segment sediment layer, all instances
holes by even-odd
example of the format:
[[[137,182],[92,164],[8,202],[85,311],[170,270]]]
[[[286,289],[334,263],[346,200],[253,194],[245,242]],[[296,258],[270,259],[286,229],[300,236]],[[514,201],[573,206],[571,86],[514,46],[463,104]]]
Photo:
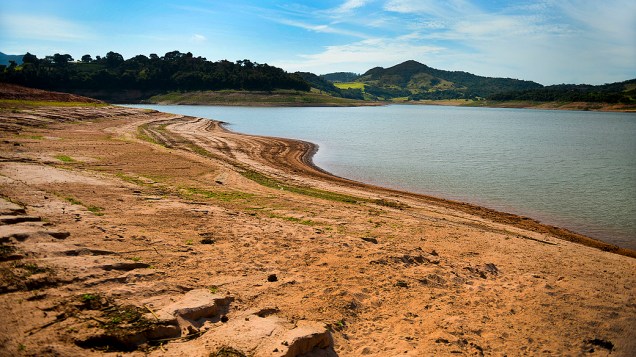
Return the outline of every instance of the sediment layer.
[[[220,122],[128,108],[37,108],[3,110],[0,149],[0,188],[2,216],[9,216],[0,228],[2,246],[0,300],[7,312],[0,317],[0,354],[63,355],[100,355],[108,351],[130,354],[205,356],[227,354],[296,356],[306,352],[343,356],[440,355],[510,355],[573,354],[630,355],[635,351],[636,299],[636,262],[629,252],[529,219],[466,204],[372,186],[332,176],[310,163],[315,147],[307,142],[243,135],[224,130]]]

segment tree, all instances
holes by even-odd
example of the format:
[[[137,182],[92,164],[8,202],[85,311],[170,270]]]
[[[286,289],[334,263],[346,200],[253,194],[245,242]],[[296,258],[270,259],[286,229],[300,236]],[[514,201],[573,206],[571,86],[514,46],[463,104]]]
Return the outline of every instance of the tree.
[[[92,55],[86,54],[81,57],[81,62],[88,63],[92,62],[93,60],[91,56]]]
[[[124,58],[121,54],[110,51],[106,55],[105,59],[106,63],[106,66],[110,68],[115,68],[122,64],[124,62]]]
[[[34,64],[37,63],[38,60],[36,56],[27,52],[23,57],[22,61],[24,62],[22,63],[30,63]]]
[[[53,55],[53,61],[55,64],[64,66],[65,65],[69,63],[67,62],[73,61],[73,59],[71,55],[67,54],[62,55],[62,54],[57,53]]]

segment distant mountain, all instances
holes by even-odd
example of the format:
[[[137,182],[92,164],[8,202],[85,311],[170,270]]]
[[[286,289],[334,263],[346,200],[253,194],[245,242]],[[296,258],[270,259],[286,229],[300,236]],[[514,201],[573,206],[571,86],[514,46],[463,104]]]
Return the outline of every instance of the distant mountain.
[[[535,89],[543,86],[537,82],[505,78],[497,78],[478,76],[470,73],[459,71],[446,71],[433,68],[413,60],[410,60],[389,68],[375,67],[360,76],[353,81],[364,84],[364,92],[373,97],[386,100],[401,97],[405,97],[412,100],[429,99],[455,99],[460,98],[471,99],[487,97],[496,93]],[[322,78],[332,78],[331,75],[326,75]]]
[[[1,52],[0,53],[0,65],[9,65],[10,61],[15,61],[17,65],[23,64],[22,63],[22,61],[23,55],[8,55]]]

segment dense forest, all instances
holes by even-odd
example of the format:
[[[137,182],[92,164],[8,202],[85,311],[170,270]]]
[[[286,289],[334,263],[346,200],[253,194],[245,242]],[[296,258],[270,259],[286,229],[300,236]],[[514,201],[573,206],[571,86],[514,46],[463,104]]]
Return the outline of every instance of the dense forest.
[[[246,60],[232,62],[225,60],[212,62],[200,57],[195,57],[190,53],[183,53],[174,50],[160,57],[155,54],[148,56],[138,55],[125,61],[121,54],[109,51],[105,57],[85,55],[77,62],[68,54],[57,54],[39,59],[34,55],[28,53],[23,56],[21,66],[14,62],[7,66],[0,66],[0,80],[6,82],[44,89],[73,92],[81,92],[85,90],[115,91],[120,90],[148,90],[160,92],[174,91],[217,90],[227,89],[269,91],[277,89],[310,90],[310,85],[298,75],[287,73],[279,68]]]
[[[488,99],[502,101],[523,100],[528,101],[551,102],[596,102],[629,104],[635,102],[636,96],[636,79],[632,79],[627,81],[595,86],[591,85],[584,85],[564,84],[548,86],[536,89],[517,91],[504,92],[491,95]]]

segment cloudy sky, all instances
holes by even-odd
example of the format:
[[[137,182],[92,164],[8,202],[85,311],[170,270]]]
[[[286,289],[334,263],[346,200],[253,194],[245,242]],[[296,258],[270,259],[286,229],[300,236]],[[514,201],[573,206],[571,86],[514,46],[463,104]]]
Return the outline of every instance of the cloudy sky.
[[[139,54],[164,54],[175,49],[214,60],[227,59],[232,61],[243,59],[279,66],[288,71],[308,71],[320,74],[339,71],[363,72],[375,66],[387,67],[412,59],[440,69],[466,71],[481,75],[533,80],[543,84],[574,83],[600,84],[636,78],[636,0],[545,0],[541,1],[501,0],[344,0],[322,1],[210,0],[40,0],[16,1],[0,0],[0,53],[22,54],[28,51],[40,57],[57,53],[68,53],[78,60],[83,54],[102,55],[111,50],[120,53],[126,58]]]

